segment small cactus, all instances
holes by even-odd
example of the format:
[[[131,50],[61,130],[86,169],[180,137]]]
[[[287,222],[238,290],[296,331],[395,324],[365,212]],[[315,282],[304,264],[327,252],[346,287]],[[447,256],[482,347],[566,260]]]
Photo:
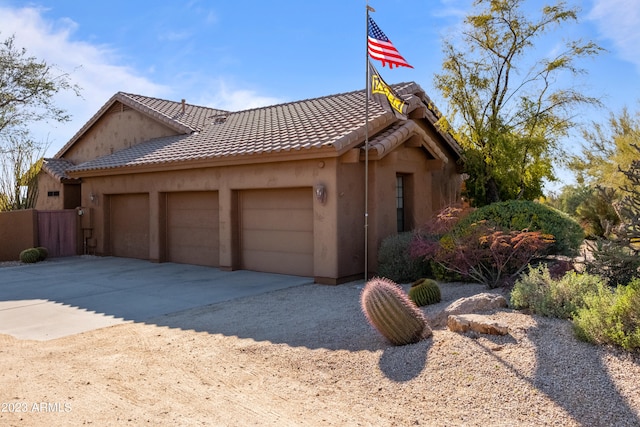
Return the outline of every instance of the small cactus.
[[[23,250],[20,254],[20,261],[24,263],[34,263],[38,262],[40,258],[40,254],[38,250],[35,248],[30,248]]]
[[[361,295],[361,307],[369,323],[373,326],[388,340],[394,345],[403,345],[417,342],[432,335],[432,332],[422,311],[412,302],[398,285],[389,279],[381,278],[375,278],[366,283]]]
[[[39,254],[39,261],[41,261],[45,260],[48,256],[48,250],[44,247],[40,247],[42,246],[35,248],[38,250]]]
[[[436,281],[431,279],[420,279],[412,283],[408,293],[409,298],[418,306],[423,306],[441,302],[441,291]]]

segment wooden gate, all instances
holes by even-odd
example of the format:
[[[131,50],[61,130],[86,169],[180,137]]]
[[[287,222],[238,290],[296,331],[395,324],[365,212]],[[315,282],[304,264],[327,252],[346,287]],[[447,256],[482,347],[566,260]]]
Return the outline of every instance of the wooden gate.
[[[76,209],[68,209],[66,210],[44,211],[38,211],[38,245],[47,248],[50,257],[54,257],[73,256],[78,254],[78,215]]]

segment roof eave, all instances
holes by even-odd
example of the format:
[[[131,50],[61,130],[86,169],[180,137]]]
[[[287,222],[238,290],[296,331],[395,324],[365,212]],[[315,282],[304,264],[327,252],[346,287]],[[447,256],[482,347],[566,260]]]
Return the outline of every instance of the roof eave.
[[[225,156],[197,159],[129,165],[106,168],[72,171],[66,173],[72,178],[87,178],[91,177],[121,175],[140,173],[149,173],[170,171],[187,170],[197,168],[203,168],[246,165],[255,164],[334,158],[339,157],[338,151],[330,145],[317,148],[304,148],[294,150]]]

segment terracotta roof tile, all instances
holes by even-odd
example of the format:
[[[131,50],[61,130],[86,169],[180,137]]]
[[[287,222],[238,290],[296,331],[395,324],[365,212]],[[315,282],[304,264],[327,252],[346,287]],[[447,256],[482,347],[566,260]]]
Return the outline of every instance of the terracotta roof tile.
[[[184,161],[195,159],[208,159],[212,158],[329,147],[339,150],[356,139],[347,137],[365,125],[364,109],[365,97],[363,91],[352,92],[233,113],[229,113],[224,121],[208,124],[202,131],[191,134],[156,139],[142,143],[119,152],[78,165],[71,171],[80,171]],[[373,101],[370,105],[370,121],[384,116],[389,123],[394,121],[393,115],[385,111]]]
[[[67,175],[66,171],[76,166],[71,162],[66,159],[45,158],[42,165],[42,169],[53,177],[59,182],[66,180],[73,181],[77,179],[71,178]]]
[[[351,92],[237,112],[229,112],[202,107],[186,106],[183,116],[181,103],[122,93],[117,94],[117,99],[130,103],[162,120],[175,122],[193,129],[191,133],[146,141],[108,156],[92,160],[73,167],[67,171],[74,172],[182,162],[192,160],[200,160],[271,153],[330,148],[338,152],[364,140],[365,118],[365,90]],[[431,103],[418,84],[410,82],[393,85],[394,89],[410,103],[410,111],[419,106],[427,106],[429,119],[433,122],[439,112],[431,107]],[[392,113],[386,112],[375,102],[369,102],[369,130],[382,129],[398,121]],[[387,150],[399,133],[417,132],[416,128],[403,128],[400,120],[377,144],[381,152]],[[452,138],[449,143],[456,144]]]

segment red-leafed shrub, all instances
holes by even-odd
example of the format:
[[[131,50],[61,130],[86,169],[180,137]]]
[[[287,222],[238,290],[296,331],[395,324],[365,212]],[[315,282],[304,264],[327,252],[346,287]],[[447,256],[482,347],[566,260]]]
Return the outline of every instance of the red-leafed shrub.
[[[449,208],[437,215],[425,226],[421,232],[416,234],[411,245],[411,255],[431,261],[448,271],[460,275],[463,279],[480,282],[491,288],[511,283],[529,264],[533,260],[543,255],[545,250],[554,243],[553,236],[537,231],[504,230],[485,221],[476,222],[463,229],[455,226],[465,212]]]

